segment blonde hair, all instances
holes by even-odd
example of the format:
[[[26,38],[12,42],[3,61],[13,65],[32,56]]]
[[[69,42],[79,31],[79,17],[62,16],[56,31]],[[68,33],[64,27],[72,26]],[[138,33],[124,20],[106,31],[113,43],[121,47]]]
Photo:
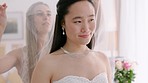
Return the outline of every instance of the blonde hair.
[[[37,33],[34,22],[34,14],[33,10],[39,5],[44,5],[48,7],[49,7],[48,5],[42,2],[37,2],[33,4],[32,4],[30,8],[28,10],[26,14],[26,50],[27,48],[25,55],[23,55],[22,60],[21,66],[22,65],[21,71],[21,75],[23,82],[28,83],[32,82],[31,81],[32,72],[33,72],[35,66],[37,61],[38,61],[39,57],[37,45]]]

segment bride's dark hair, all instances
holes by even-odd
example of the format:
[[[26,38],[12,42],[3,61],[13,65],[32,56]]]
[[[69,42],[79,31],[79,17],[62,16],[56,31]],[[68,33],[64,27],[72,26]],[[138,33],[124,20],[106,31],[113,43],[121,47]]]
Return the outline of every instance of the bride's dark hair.
[[[64,16],[70,12],[68,10],[71,5],[75,3],[81,1],[85,1],[83,0],[59,0],[59,2],[57,4],[57,11],[56,20],[54,34],[52,46],[50,52],[51,53],[59,49],[65,45],[67,37],[66,35],[63,35],[62,24],[62,23],[64,20]],[[93,36],[90,42],[89,43],[88,45],[87,43],[88,48],[92,49],[92,42],[94,38],[93,37],[95,36]],[[89,2],[94,6],[93,2],[91,1],[93,0],[84,0]]]

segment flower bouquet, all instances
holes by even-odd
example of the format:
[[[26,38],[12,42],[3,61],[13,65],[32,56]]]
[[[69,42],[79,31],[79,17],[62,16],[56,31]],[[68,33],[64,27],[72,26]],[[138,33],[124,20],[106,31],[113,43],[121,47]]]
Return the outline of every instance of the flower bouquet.
[[[135,76],[134,68],[136,64],[135,62],[132,62],[125,60],[118,59],[120,60],[115,60],[115,72],[114,76],[116,76],[114,78],[115,82],[120,83],[131,83],[133,80],[134,82]]]

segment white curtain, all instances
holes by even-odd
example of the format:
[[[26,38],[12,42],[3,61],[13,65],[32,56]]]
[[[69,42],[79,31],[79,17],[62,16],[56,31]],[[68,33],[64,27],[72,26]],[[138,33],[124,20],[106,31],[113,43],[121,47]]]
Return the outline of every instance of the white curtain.
[[[122,56],[129,58],[133,60],[136,60],[138,64],[136,70],[136,79],[134,83],[148,83],[147,74],[148,76],[148,65],[145,63],[148,63],[148,8],[148,0],[121,0],[120,18],[120,22],[119,37],[119,55]]]

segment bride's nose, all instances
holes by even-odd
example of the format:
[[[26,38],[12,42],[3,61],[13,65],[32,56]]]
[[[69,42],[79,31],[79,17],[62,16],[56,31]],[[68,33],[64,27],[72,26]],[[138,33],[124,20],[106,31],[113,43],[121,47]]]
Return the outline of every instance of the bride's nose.
[[[82,26],[81,31],[82,33],[89,32],[90,28],[90,26],[88,22],[84,22]]]

